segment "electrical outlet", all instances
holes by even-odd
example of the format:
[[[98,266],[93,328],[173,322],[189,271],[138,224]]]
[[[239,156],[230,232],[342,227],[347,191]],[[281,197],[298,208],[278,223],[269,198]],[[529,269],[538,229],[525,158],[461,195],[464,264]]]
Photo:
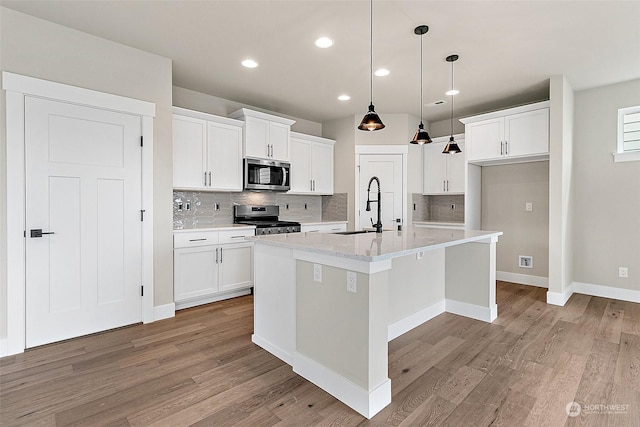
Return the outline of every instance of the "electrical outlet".
[[[451,210],[455,210],[455,204],[451,204]]]
[[[531,202],[527,202],[526,204],[525,202],[525,211],[528,212],[532,212],[533,208],[533,206]]]
[[[424,254],[424,252],[419,252],[417,253],[416,254],[416,260],[419,260],[423,258]]]
[[[304,203],[304,208],[306,211],[307,207],[307,203]]]
[[[191,209],[191,203],[188,199],[185,204],[185,209],[186,211],[190,211]]]
[[[322,281],[322,265],[318,264],[314,264],[313,269],[313,281],[321,283]]]
[[[628,268],[626,267],[619,267],[619,277],[622,278],[628,278]]]
[[[357,293],[357,274],[356,272],[348,271],[347,274],[347,292],[353,293]]]
[[[532,256],[524,256],[520,255],[519,258],[519,264],[518,264],[520,268],[533,268],[533,260]]]
[[[218,203],[214,203],[214,209],[215,211],[219,211],[220,209],[220,204]]]

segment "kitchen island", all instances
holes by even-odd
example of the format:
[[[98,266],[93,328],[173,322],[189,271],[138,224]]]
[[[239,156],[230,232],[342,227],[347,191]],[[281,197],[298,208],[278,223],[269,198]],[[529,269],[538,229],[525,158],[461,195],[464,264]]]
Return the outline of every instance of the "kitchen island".
[[[388,342],[445,311],[489,322],[497,318],[497,306],[495,302],[495,245],[502,232],[420,227],[409,227],[402,231],[385,231],[381,233],[340,234],[294,233],[247,238],[254,242],[254,327],[253,342],[292,366],[294,371],[325,390],[369,419],[391,402],[391,382],[388,376]]]

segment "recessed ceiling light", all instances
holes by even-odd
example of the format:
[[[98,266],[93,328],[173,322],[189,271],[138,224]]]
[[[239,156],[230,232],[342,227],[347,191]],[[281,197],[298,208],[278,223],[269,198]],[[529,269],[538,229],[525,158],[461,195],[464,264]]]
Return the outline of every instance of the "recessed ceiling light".
[[[447,91],[445,94],[448,96],[456,95],[459,94],[459,91],[454,89]]]
[[[332,46],[333,44],[333,40],[327,37],[320,37],[315,41],[315,45],[320,48],[327,48]]]
[[[259,64],[255,61],[251,59],[244,59],[241,64],[245,67],[248,68],[256,68],[258,65]]]
[[[374,74],[379,77],[381,77],[386,76],[390,74],[390,71],[387,69],[381,68],[377,70],[376,70]]]
[[[346,101],[351,99],[349,95],[344,94],[342,95],[341,95],[337,98],[341,101]]]

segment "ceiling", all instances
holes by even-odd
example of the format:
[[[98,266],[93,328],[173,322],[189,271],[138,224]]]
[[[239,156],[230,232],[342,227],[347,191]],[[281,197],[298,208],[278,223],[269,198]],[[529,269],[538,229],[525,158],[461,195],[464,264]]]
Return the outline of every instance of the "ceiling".
[[[0,0],[0,5],[66,26],[172,59],[174,85],[288,115],[318,122],[365,113],[369,102],[369,2],[365,0],[261,0],[139,1]],[[424,72],[424,104],[450,99],[444,93],[449,89],[451,68],[444,58],[455,53],[461,57],[455,64],[455,87],[461,91],[455,98],[456,116],[464,116],[548,98],[548,78],[563,73],[574,89],[579,90],[640,78],[640,1],[453,1],[373,0],[373,65],[391,70],[387,77],[374,77],[373,100],[378,114],[405,113],[420,116],[420,38],[413,31],[416,26],[426,23],[431,29],[423,38]],[[447,120],[451,111],[448,104],[424,107],[425,121]],[[315,47],[314,40],[327,35],[336,43],[326,50]],[[260,64],[256,69],[243,68],[239,63],[250,56]],[[336,100],[341,93],[350,94],[351,100],[344,102]]]

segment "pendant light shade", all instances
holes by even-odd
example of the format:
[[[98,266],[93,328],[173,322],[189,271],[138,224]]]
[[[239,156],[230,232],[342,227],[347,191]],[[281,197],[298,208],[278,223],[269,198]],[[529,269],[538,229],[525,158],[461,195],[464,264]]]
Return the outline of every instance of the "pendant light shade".
[[[459,59],[459,56],[454,54],[447,57],[446,61],[451,63],[451,102],[451,106],[450,125],[451,133],[449,141],[445,147],[442,153],[445,154],[452,154],[461,153],[462,151],[454,139],[453,132],[453,121],[454,99],[454,62]]]
[[[358,128],[359,130],[370,131],[374,131],[382,129],[385,127],[377,113],[375,112],[373,102],[373,37],[372,33],[373,29],[373,0],[370,0],[370,104],[368,108],[368,111],[364,116]]]
[[[422,36],[429,31],[429,27],[425,25],[420,25],[413,30],[415,34],[420,36],[420,119],[420,123],[418,129],[413,138],[410,142],[412,144],[417,144],[421,145],[431,143],[432,141],[428,133],[424,128],[423,121],[423,49],[422,44],[423,40]]]

